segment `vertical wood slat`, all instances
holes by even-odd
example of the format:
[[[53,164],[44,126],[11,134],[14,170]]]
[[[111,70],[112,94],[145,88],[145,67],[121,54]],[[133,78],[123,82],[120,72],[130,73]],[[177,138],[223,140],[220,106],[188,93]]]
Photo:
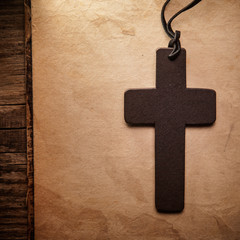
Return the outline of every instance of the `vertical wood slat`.
[[[24,28],[24,0],[1,0],[0,3],[0,239],[9,240],[21,239],[27,240],[27,206],[26,202],[27,192],[27,172],[26,149],[26,95],[25,67]]]
[[[32,59],[31,52],[31,3],[27,0],[1,0],[0,3],[0,239],[34,239],[33,189],[33,145],[32,100],[32,68],[31,63]],[[24,12],[25,14],[25,22],[24,19]]]
[[[28,189],[27,196],[28,218],[28,240],[34,240],[34,173],[33,138],[33,107],[32,84],[32,42],[31,19],[31,0],[24,0],[25,12],[25,65],[26,73],[25,71],[26,83],[26,119],[27,127],[26,131],[27,135],[27,169]]]

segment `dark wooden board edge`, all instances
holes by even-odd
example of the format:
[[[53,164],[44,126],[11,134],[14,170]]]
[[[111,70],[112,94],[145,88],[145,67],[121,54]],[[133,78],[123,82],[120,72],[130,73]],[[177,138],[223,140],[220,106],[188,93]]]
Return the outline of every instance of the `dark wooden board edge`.
[[[27,150],[27,171],[28,185],[27,196],[28,220],[28,240],[34,240],[34,172],[33,149],[33,109],[32,86],[32,42],[31,19],[31,0],[24,0],[25,16],[25,65],[26,87],[26,118]]]

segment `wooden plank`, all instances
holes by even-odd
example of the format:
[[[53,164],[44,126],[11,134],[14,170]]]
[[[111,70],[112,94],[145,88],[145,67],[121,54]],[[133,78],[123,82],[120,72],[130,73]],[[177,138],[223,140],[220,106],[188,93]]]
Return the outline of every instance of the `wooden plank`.
[[[28,240],[34,240],[34,168],[33,145],[33,112],[32,79],[32,43],[31,20],[31,0],[24,0],[25,12],[25,57],[26,79],[26,110],[27,132],[27,166],[28,188],[27,200],[28,212]]]
[[[1,170],[0,175],[0,185],[1,183],[6,184],[26,184],[27,182],[27,170],[26,165],[14,165],[10,166],[1,164],[0,167]]]
[[[1,0],[0,3],[0,106],[0,195],[0,239],[9,240],[18,239],[27,240],[27,224],[28,220],[27,205],[27,187],[28,189],[26,151],[27,147],[26,140],[26,91],[25,68],[25,51],[24,28],[25,24],[24,19],[24,0]]]
[[[0,3],[0,104],[25,104],[25,81],[24,50],[24,9],[23,0],[13,0],[9,1],[5,0],[1,0]]]
[[[15,13],[13,17],[11,14],[0,15],[0,22],[3,24],[1,28],[2,28],[2,30],[7,32],[7,30],[15,29],[20,30],[21,33],[24,26],[24,22],[21,20],[24,19],[24,15],[21,11],[21,13],[16,14]]]
[[[0,153],[0,165],[7,165],[11,167],[13,165],[26,165],[27,161],[26,163],[26,154],[24,153]]]
[[[0,133],[0,153],[6,153],[11,152],[22,153],[26,152],[26,130],[24,129],[13,129],[8,130],[1,130]]]
[[[6,44],[0,43],[0,61],[4,64],[7,62],[5,61],[11,62],[11,63],[16,65],[16,62],[13,62],[13,60],[17,61],[19,58],[22,64],[22,58],[24,57],[24,53],[22,48],[23,40],[21,36],[21,38],[17,37],[18,38],[10,39],[8,36],[8,43]],[[15,59],[13,59],[11,58],[15,57]],[[3,67],[0,68],[4,69]],[[4,34],[0,34],[1,35],[3,35]]]
[[[1,199],[3,199],[7,196],[22,197],[26,197],[27,195],[27,184],[25,183],[18,183],[10,184],[6,183],[1,183],[0,196]],[[0,215],[1,217],[1,212]]]
[[[25,105],[14,105],[10,106],[0,106],[0,129],[7,128],[22,128],[26,127],[25,112]]]
[[[21,33],[19,30],[15,29],[10,29],[7,31],[8,35],[7,33],[6,35],[6,30],[1,29],[3,30],[0,33],[0,38],[3,42],[6,38],[7,39],[10,41],[6,43],[9,44],[15,43],[14,42],[14,38],[18,42],[22,41],[23,37],[22,31]],[[1,49],[1,51],[3,51],[6,49]],[[0,13],[1,15],[1,10]]]
[[[0,239],[22,239],[26,240],[27,232],[27,206],[26,202],[27,186],[27,177],[26,173],[27,169],[26,162],[26,153],[0,153]]]
[[[26,233],[26,229],[24,229],[23,230],[23,226],[19,226],[19,229],[14,230],[10,231],[4,230],[0,231],[0,239],[5,240],[12,240],[14,239],[19,240],[23,240],[27,239],[25,237]],[[26,228],[26,226],[24,227]]]
[[[4,229],[2,228],[6,229],[7,226],[13,226],[14,228],[14,225],[27,225],[27,220],[25,216],[21,217],[19,216],[16,218],[7,218],[9,217],[4,218],[4,222],[3,219],[0,224],[1,228]],[[26,235],[25,238],[26,240]]]
[[[18,240],[27,239],[23,236],[25,236],[27,231],[27,227],[26,225],[24,230],[22,225],[19,226],[15,226],[15,228],[11,228],[11,230],[9,229],[1,230],[0,228],[0,239],[5,240],[9,240],[16,239]]]
[[[0,6],[6,6],[7,3],[8,8],[12,6],[22,6],[22,1],[20,0],[10,0],[12,1],[6,0],[1,0],[0,2]]]
[[[14,231],[13,236],[14,237],[11,237],[12,235],[13,234],[9,235],[7,234],[3,232],[2,234],[1,232],[0,239],[9,240],[17,239],[18,240],[23,240],[27,239],[23,236],[25,236],[25,232],[21,233],[22,232],[18,233],[20,232],[15,233]],[[1,236],[4,236],[4,238],[1,238]]]
[[[19,75],[20,76],[16,75],[17,76],[13,76],[6,78],[1,78],[0,76],[0,105],[15,104],[24,104],[25,102],[25,83],[23,77]],[[0,71],[1,73],[1,69]]]
[[[26,173],[27,169],[26,162],[26,154],[24,153],[0,153],[0,191],[2,190],[1,194],[2,196],[0,199],[0,208],[8,206],[16,206],[14,205],[26,206],[26,195],[27,177]],[[11,191],[12,189],[12,193],[8,195],[4,195],[4,193]],[[17,194],[20,190],[21,196],[17,195]],[[14,187],[18,188],[15,191]]]
[[[17,75],[18,77],[14,83],[18,84],[19,81],[24,81],[24,74],[25,70],[24,65],[24,55],[19,55],[15,54],[14,56],[11,52],[13,50],[9,50],[6,54],[5,52],[6,55],[9,54],[9,57],[8,57],[3,56],[2,58],[0,54],[0,58],[1,66],[0,64],[1,78],[1,85],[3,86],[7,84],[8,85],[10,84],[6,81],[8,81],[8,77],[10,77],[11,82]],[[21,79],[20,77],[21,75]]]
[[[26,208],[26,196],[4,196],[6,197],[1,197],[0,202],[0,211],[3,211],[7,209],[16,208],[14,209],[20,208],[24,208],[22,207]],[[1,187],[1,183],[0,185]]]
[[[15,208],[22,208],[26,209],[26,205],[27,183],[27,178],[26,153],[1,153],[0,156],[0,211],[4,213],[10,209]],[[1,226],[3,222],[1,220],[0,225]]]
[[[27,232],[27,215],[26,206],[19,208],[12,208],[10,209],[8,208],[3,211],[0,212],[0,239],[22,239],[26,240]]]
[[[13,194],[11,198],[1,197],[3,189],[0,189],[0,239],[26,239],[27,233],[27,220],[26,201],[23,200],[26,199],[26,195],[25,195],[21,197],[18,197],[19,193],[12,192],[10,189],[12,195]],[[26,194],[26,189],[21,189],[23,190],[18,190],[23,192]],[[5,206],[4,207],[4,203],[6,203],[9,202],[9,204]],[[14,198],[18,204],[14,203]],[[19,189],[19,185],[16,189],[15,187],[15,190]]]

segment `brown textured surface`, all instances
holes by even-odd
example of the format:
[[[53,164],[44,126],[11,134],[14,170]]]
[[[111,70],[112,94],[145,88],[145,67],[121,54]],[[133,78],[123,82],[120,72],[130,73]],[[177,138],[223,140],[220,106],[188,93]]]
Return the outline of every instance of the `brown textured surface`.
[[[156,51],[156,88],[152,89],[131,89],[125,92],[124,97],[124,113],[125,121],[129,124],[138,126],[141,125],[154,125],[155,131],[155,205],[158,212],[180,212],[184,209],[185,165],[185,129],[186,125],[210,125],[216,120],[216,95],[215,90],[186,88],[186,50],[182,49],[178,57],[173,61],[169,60],[168,56],[172,51],[172,49],[165,49],[161,48]]]
[[[23,105],[10,105],[8,106],[1,106],[0,109],[0,128],[22,128],[26,126],[25,119],[25,106]]]
[[[32,36],[31,23],[32,25],[31,18],[31,0],[24,0],[25,14],[25,68],[26,90],[26,132],[27,148],[26,152],[27,162],[27,176],[28,182],[27,199],[26,199],[28,210],[28,230],[27,232],[28,236],[28,240],[34,240],[34,170],[33,147],[33,110],[32,87]]]
[[[138,239],[185,239],[190,240],[239,239],[240,211],[239,181],[240,103],[239,59],[240,52],[238,48],[240,29],[240,2],[236,0],[203,1],[195,8],[181,15],[173,24],[173,28],[182,31],[181,44],[187,51],[187,88],[213,88],[217,93],[217,121],[212,128],[186,128],[186,167],[185,208],[183,213],[175,215],[156,213],[154,201],[154,128],[129,128],[123,119],[123,94],[129,88],[155,88],[156,58],[156,49],[167,46],[169,40],[162,29],[160,21],[160,11],[163,1],[155,0],[98,1],[94,0],[76,1],[55,1],[33,0],[32,5],[33,15],[33,50],[35,161],[35,190],[36,240],[69,239]],[[167,18],[190,1],[184,0],[172,0],[167,11]]]
[[[1,0],[0,3],[0,239],[5,240],[27,240],[27,226],[28,222],[27,205],[26,201],[28,188],[27,172],[26,139],[26,126],[29,126],[26,117],[26,92],[25,69],[24,38],[24,0]]]
[[[0,30],[0,57],[1,61],[0,68],[1,77],[0,86],[0,104],[25,104],[25,90],[24,67],[24,15],[23,0],[15,0],[11,1],[3,0],[0,3]]]

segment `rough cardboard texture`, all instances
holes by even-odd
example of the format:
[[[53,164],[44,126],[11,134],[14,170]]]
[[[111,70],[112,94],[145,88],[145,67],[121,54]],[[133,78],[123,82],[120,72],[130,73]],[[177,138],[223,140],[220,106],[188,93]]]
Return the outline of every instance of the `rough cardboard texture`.
[[[182,31],[181,44],[187,51],[187,88],[209,88],[217,91],[217,121],[212,128],[187,128],[186,133],[185,208],[182,214],[160,214],[156,212],[154,200],[154,128],[129,128],[123,118],[123,93],[130,88],[155,88],[156,49],[167,46],[169,40],[162,29],[160,21],[160,12],[163,1],[144,0],[108,1],[68,1],[64,0],[54,1],[32,0],[33,34],[34,131],[35,161],[35,227],[37,240],[56,239],[207,239],[238,239],[240,235],[239,157],[240,153],[240,70],[239,65],[240,51],[239,47],[240,31],[240,4],[238,0],[203,1],[197,6],[179,17],[173,24],[173,28]],[[172,0],[167,10],[167,18],[190,1]]]

